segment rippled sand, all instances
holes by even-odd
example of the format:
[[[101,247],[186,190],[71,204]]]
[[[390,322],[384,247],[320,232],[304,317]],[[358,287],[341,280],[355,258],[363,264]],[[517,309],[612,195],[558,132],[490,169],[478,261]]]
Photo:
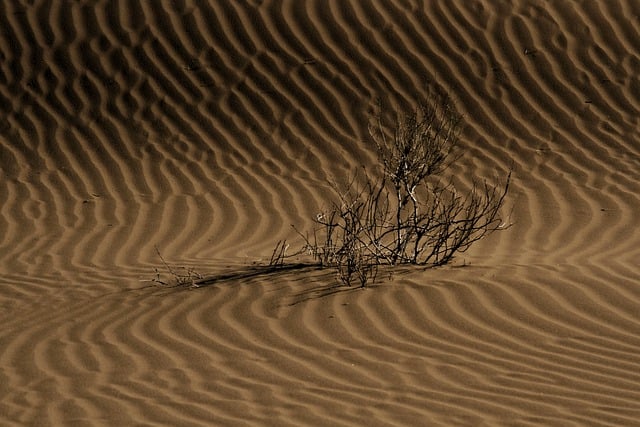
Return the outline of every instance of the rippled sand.
[[[633,1],[273,1],[8,1],[0,5],[0,425],[560,425],[632,425],[640,420],[640,77],[640,3]],[[268,258],[277,240],[297,241],[291,224],[306,230],[318,210],[331,199],[329,180],[341,180],[376,158],[366,126],[377,99],[403,108],[424,97],[431,84],[447,89],[466,118],[460,149],[464,156],[450,169],[462,187],[515,170],[509,201],[514,227],[481,241],[447,268],[403,271],[364,290],[337,287],[331,272],[304,270],[223,280],[199,289],[165,289],[150,282],[164,268],[155,247],[169,264],[209,274],[245,270]]]

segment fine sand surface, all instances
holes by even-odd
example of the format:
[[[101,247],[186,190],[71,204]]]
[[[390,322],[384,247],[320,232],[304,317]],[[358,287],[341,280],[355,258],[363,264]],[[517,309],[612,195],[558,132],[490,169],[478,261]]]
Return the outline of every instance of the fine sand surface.
[[[602,1],[400,1],[230,1],[5,0],[0,5],[0,425],[334,425],[528,425],[640,425],[640,1]],[[297,244],[291,223],[304,230],[331,195],[328,179],[342,180],[376,158],[366,126],[377,99],[402,109],[425,96],[431,83],[447,89],[465,119],[460,160],[450,171],[463,189],[477,180],[515,171],[508,202],[514,227],[483,240],[445,269],[404,270],[364,290],[337,287],[331,272],[299,270],[273,275],[241,275],[195,289],[167,289],[149,282],[163,266],[155,247],[169,264],[216,276],[228,271],[251,272],[252,263],[264,261],[280,238]]]

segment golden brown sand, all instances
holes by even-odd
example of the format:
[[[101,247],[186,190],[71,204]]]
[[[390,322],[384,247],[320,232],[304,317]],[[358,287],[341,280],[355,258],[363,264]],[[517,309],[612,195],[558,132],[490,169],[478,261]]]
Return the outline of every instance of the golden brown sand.
[[[636,1],[258,1],[6,1],[0,8],[0,425],[528,425],[640,425],[640,3]],[[173,265],[213,273],[267,259],[277,239],[295,239],[290,223],[304,230],[330,195],[327,179],[342,179],[374,158],[366,122],[377,98],[402,108],[421,98],[433,82],[447,89],[466,118],[461,147],[464,156],[451,170],[463,186],[514,169],[512,228],[485,239],[445,269],[405,271],[364,290],[336,289],[332,273],[301,271],[224,281],[194,290],[160,288],[148,282],[162,265],[154,247]]]

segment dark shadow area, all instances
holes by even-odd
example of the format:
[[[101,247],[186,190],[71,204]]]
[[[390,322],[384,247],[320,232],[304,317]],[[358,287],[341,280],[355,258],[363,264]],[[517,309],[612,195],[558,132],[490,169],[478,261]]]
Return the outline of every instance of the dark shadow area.
[[[175,270],[171,270],[177,280],[170,284],[156,280],[164,289],[192,289],[222,285],[229,285],[245,283],[254,279],[272,280],[275,284],[278,280],[285,280],[290,283],[294,282],[295,287],[300,286],[300,290],[289,297],[292,301],[285,305],[292,306],[309,301],[347,292],[361,291],[365,289],[375,289],[384,282],[392,281],[396,277],[408,274],[416,269],[409,266],[382,267],[370,283],[365,286],[356,285],[350,286],[343,284],[337,276],[334,268],[323,266],[318,263],[300,262],[296,263],[282,263],[275,265],[262,265],[258,264],[230,267],[227,270],[199,277],[189,276],[176,276]],[[427,270],[423,266],[420,270]]]
[[[335,276],[335,271],[316,263],[287,263],[275,265],[254,265],[239,267],[193,280],[190,284],[178,284],[170,287],[196,288],[237,283],[243,281],[254,279],[283,279],[294,282],[298,282],[302,289],[292,296],[293,301],[286,305],[293,306],[308,301],[331,296],[339,293],[363,290],[361,286],[348,286],[341,284]],[[366,287],[376,287],[375,283]]]
[[[302,271],[308,272],[321,270],[324,268],[318,264],[306,263],[294,263],[296,264],[268,265],[255,265],[219,273],[219,274],[210,275],[193,281],[193,287],[203,287],[246,279],[250,279],[258,277],[269,277],[282,275],[289,272]]]

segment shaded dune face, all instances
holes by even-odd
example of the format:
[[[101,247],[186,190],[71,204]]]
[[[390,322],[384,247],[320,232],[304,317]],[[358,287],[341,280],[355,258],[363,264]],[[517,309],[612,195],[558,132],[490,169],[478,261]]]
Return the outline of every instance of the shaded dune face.
[[[0,424],[65,424],[87,421],[99,423],[235,424],[243,420],[281,424],[358,424],[362,417],[379,424],[499,424],[510,420],[545,425],[562,422],[628,424],[640,416],[639,232],[640,192],[640,7],[636,1],[585,2],[491,1],[412,2],[408,1],[13,1],[0,2],[0,346]],[[449,92],[464,120],[459,161],[449,170],[461,188],[514,171],[509,200],[514,226],[480,242],[461,257],[472,266],[405,273],[368,290],[336,292],[332,275],[319,272],[289,273],[182,292],[140,288],[161,264],[155,248],[172,264],[210,271],[267,258],[279,238],[296,239],[290,224],[308,230],[317,211],[331,201],[330,179],[343,183],[362,166],[373,167],[376,154],[366,127],[378,100],[400,110],[413,107],[434,86]]]

